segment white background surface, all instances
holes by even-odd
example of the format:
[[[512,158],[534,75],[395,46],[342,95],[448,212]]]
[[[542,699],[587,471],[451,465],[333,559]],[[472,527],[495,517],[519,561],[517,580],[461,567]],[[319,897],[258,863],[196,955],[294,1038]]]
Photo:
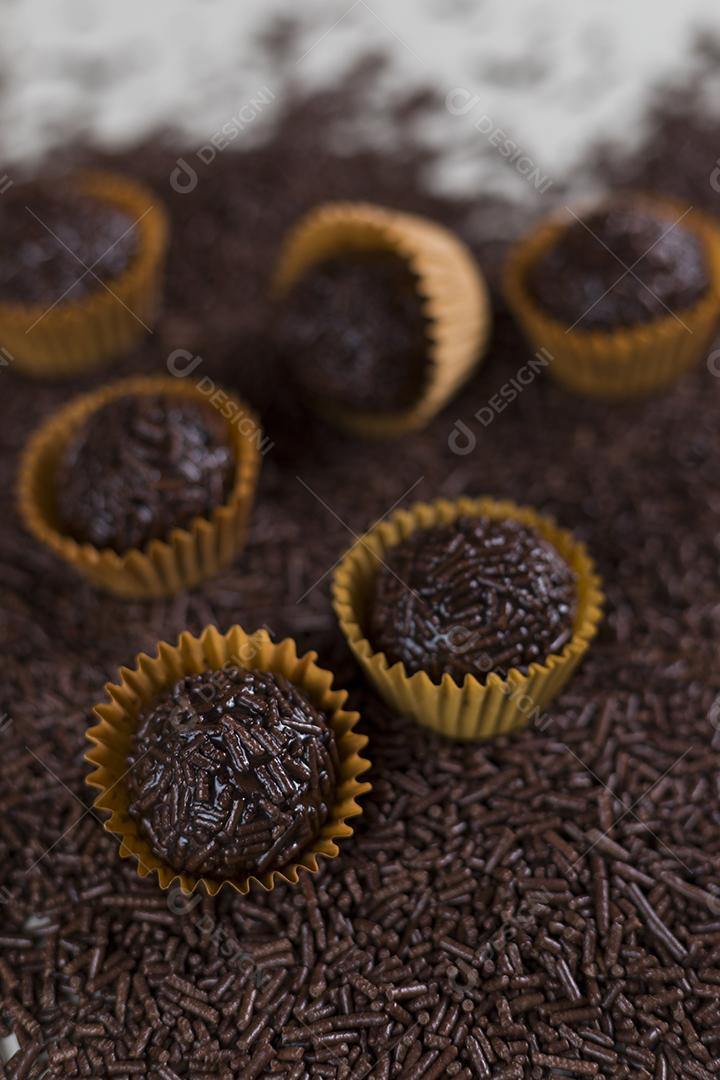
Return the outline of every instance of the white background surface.
[[[111,145],[122,144],[169,124],[186,131],[191,144],[204,142],[263,85],[279,92],[281,79],[255,45],[257,32],[275,16],[303,18],[301,41],[287,68],[306,85],[332,84],[363,51],[381,48],[392,55],[392,75],[378,83],[372,137],[382,138],[382,106],[399,87],[431,84],[444,96],[458,86],[480,99],[467,116],[452,116],[442,108],[421,135],[447,150],[444,186],[507,185],[509,169],[499,166],[497,151],[478,154],[477,145],[488,141],[473,125],[485,115],[504,129],[547,175],[563,173],[598,136],[636,138],[650,88],[660,79],[680,80],[690,61],[692,40],[703,30],[720,33],[720,12],[716,0],[507,0],[305,0],[301,4],[259,0],[0,0],[0,48],[3,53],[0,152],[5,163],[28,160],[80,133]],[[273,110],[267,110],[251,135],[258,138],[272,121]]]

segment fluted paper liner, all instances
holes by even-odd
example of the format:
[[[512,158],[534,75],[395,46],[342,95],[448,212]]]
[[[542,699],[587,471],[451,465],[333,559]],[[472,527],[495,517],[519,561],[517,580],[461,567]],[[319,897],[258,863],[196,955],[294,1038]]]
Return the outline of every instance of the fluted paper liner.
[[[418,389],[418,399],[408,408],[392,413],[348,409],[319,399],[312,404],[330,421],[361,436],[373,438],[393,437],[425,426],[469,377],[485,351],[491,323],[490,304],[484,279],[467,247],[453,234],[430,220],[365,203],[327,203],[308,214],[289,235],[280,254],[274,281],[274,293],[281,298],[311,266],[332,257],[355,251],[381,250],[402,256],[417,279],[427,325],[428,351],[424,385]]]
[[[222,406],[200,391],[194,383],[169,376],[138,376],[120,380],[75,399],[52,416],[33,434],[22,455],[19,474],[19,507],[27,529],[96,586],[126,598],[150,598],[171,595],[214,575],[231,563],[243,546],[260,462],[260,427],[252,412],[238,400],[225,395]],[[56,475],[58,462],[68,441],[92,413],[109,402],[125,395],[158,393],[206,403],[223,414],[236,460],[235,480],[228,499],[207,518],[195,517],[187,527],[173,529],[165,540],[153,540],[142,549],[133,548],[121,554],[78,542],[62,533],[56,510]],[[232,404],[233,416],[224,415],[223,408],[229,413]]]
[[[412,716],[419,723],[443,735],[466,740],[484,739],[525,726],[560,692],[579,663],[596,632],[600,619],[603,596],[593,563],[584,545],[550,519],[524,507],[484,497],[421,503],[399,511],[361,537],[346,554],[333,575],[333,603],[341,627],[358,662],[383,699],[399,713]],[[438,684],[425,671],[408,675],[403,662],[391,663],[383,652],[376,652],[366,635],[371,586],[390,548],[417,530],[448,524],[461,515],[516,520],[534,529],[555,548],[575,573],[577,594],[573,636],[561,653],[549,655],[543,663],[533,662],[526,673],[513,667],[504,678],[490,672],[484,682],[468,674],[461,685],[446,673]]]
[[[517,246],[509,259],[504,278],[505,293],[509,304],[534,347],[547,350],[552,356],[548,371],[559,382],[576,392],[596,398],[617,399],[632,398],[664,389],[703,357],[717,327],[720,310],[720,231],[706,216],[675,201],[638,195],[634,197],[638,204],[667,217],[669,224],[683,216],[679,226],[692,231],[701,241],[707,260],[709,285],[706,292],[693,307],[657,318],[650,322],[611,330],[584,330],[581,325],[572,329],[546,312],[531,295],[526,284],[529,270],[556,242],[568,224],[566,219],[555,217],[541,224]]]
[[[74,190],[123,210],[136,227],[138,248],[128,265],[117,277],[102,283],[93,279],[93,288],[83,297],[71,299],[49,296],[46,302],[31,305],[0,300],[0,342],[12,355],[13,366],[32,376],[50,378],[75,376],[98,367],[114,356],[127,351],[142,338],[155,319],[160,299],[168,232],[167,215],[157,196],[142,185],[115,174],[100,172],[82,172],[68,181]],[[83,276],[83,268],[78,262],[78,278]]]
[[[363,813],[357,799],[372,788],[370,783],[357,779],[371,764],[358,753],[367,745],[367,737],[354,732],[360,714],[343,710],[348,692],[332,689],[333,674],[316,665],[317,654],[312,651],[298,657],[295,642],[289,638],[274,644],[264,630],[249,635],[237,624],[224,634],[212,626],[206,627],[199,638],[182,632],[176,646],[161,642],[154,657],[140,653],[133,668],[121,668],[119,682],[105,686],[110,700],[94,707],[99,723],[87,731],[86,736],[94,745],[84,758],[95,767],[87,778],[88,785],[100,791],[94,803],[95,808],[111,812],[104,829],[120,838],[119,856],[135,858],[139,877],[155,875],[161,889],[166,890],[176,882],[187,896],[201,885],[212,897],[225,885],[244,895],[255,884],[269,891],[279,882],[296,885],[301,870],[316,873],[320,857],[332,859],[340,853],[336,842],[354,834],[346,820]],[[128,814],[127,758],[140,713],[185,675],[221,668],[229,664],[280,674],[304,692],[310,701],[324,713],[335,734],[339,763],[335,800],[327,820],[313,844],[294,863],[262,874],[222,880],[177,873],[154,855],[147,841],[140,835],[137,822]]]

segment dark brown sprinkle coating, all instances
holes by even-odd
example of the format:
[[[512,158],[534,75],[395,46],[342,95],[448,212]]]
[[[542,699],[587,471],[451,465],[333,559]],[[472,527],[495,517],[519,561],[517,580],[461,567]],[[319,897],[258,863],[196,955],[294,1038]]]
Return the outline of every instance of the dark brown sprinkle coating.
[[[207,517],[226,500],[234,482],[235,458],[225,422],[216,409],[201,400],[196,402],[169,395],[133,394],[111,401],[94,412],[71,440],[59,462],[56,479],[58,515],[63,531],[78,541],[121,552],[143,547],[153,539],[165,539],[173,528],[187,527],[195,517]]]
[[[337,751],[334,735],[323,714],[308,701],[304,694],[281,675],[229,666],[222,669],[186,676],[141,716],[129,756],[130,811],[156,856],[177,872],[222,879],[283,868],[312,843],[328,817],[336,786]]]
[[[424,671],[437,683],[445,672],[461,683],[468,672],[483,680],[491,670],[505,673],[511,668],[527,669],[528,665],[560,651],[571,637],[575,610],[575,581],[573,573],[554,548],[532,529],[516,521],[467,516],[459,518],[451,525],[419,529],[387,552],[374,580],[368,627],[372,648],[384,652],[390,663],[402,661],[409,673]]]
[[[425,319],[417,281],[406,260],[397,254],[380,251],[340,256],[315,265],[303,275],[280,306],[277,333],[278,348],[299,386],[308,394],[345,407],[377,411],[400,410],[419,398],[424,384],[428,347]]]
[[[682,213],[658,212],[619,199],[608,207],[571,219],[557,240],[529,269],[527,284],[531,295],[551,315],[581,330],[608,330],[644,323],[689,309],[707,291],[709,280],[705,254],[698,235],[676,221]],[[630,266],[633,272],[623,272]]]
[[[102,281],[110,282],[123,272],[136,254],[138,239],[134,221],[120,208],[73,190],[68,182],[57,181],[54,185],[31,184],[12,186],[0,203],[0,301],[27,304],[48,305],[81,299],[90,292],[102,290]]]
[[[0,1027],[16,1030],[22,1050],[5,1068],[8,1075],[104,1078],[112,1060],[146,1062],[152,1080],[245,1079],[252,1056],[274,1050],[264,1073],[302,1080],[396,1080],[443,1039],[458,1047],[459,1080],[555,1080],[550,1068],[532,1061],[537,1053],[596,1064],[603,1080],[697,1080],[718,1075],[720,1006],[720,833],[718,829],[718,536],[720,532],[720,383],[702,366],[666,395],[618,410],[572,397],[540,377],[485,430],[473,417],[529,356],[505,310],[498,307],[493,355],[449,411],[395,449],[352,441],[294,415],[295,399],[279,393],[260,340],[261,295],[286,229],[320,199],[365,198],[422,213],[457,228],[491,270],[507,252],[492,235],[520,236],[531,213],[476,195],[466,204],[444,202],[417,190],[412,181],[429,164],[423,153],[327,156],[330,116],[352,116],[352,100],[333,93],[278,117],[278,138],[238,156],[229,150],[217,157],[192,194],[172,195],[167,182],[178,156],[153,144],[112,163],[168,193],[177,255],[169,264],[168,306],[154,337],[120,366],[127,374],[162,365],[171,348],[191,348],[206,357],[203,371],[271,411],[276,449],[265,459],[261,495],[247,551],[219,580],[170,600],[128,604],[77,582],[56,558],[24,533],[13,510],[16,457],[29,429],[67,400],[68,388],[28,382],[6,368],[0,401],[0,642],[3,652],[0,710]],[[106,679],[124,661],[183,630],[239,620],[314,647],[361,711],[371,744],[373,790],[342,853],[299,887],[188,902],[143,880],[89,811],[83,734]],[[423,475],[414,498],[483,490],[541,507],[583,538],[598,559],[608,594],[608,617],[570,686],[526,732],[481,747],[446,743],[384,709],[357,673],[321,585],[297,602],[349,544],[349,532],[295,479],[298,474],[359,534]],[[698,118],[687,73],[681,95],[654,117],[658,137],[609,178],[617,186],[651,190],[659,185],[712,214],[719,199],[708,180],[720,143],[718,117]],[[634,882],[687,955],[675,961],[626,886]],[[216,1025],[190,1014],[173,975],[190,984],[222,1015]],[[456,414],[476,433],[476,453],[460,458],[446,444]],[[326,1025],[357,1035],[342,1048],[323,1046],[315,1032]],[[264,970],[251,956],[272,943],[284,965]],[[709,54],[696,86],[702,101],[720,54]],[[536,879],[567,879],[563,892],[519,887]],[[440,944],[442,938],[477,956],[472,965]],[[123,1014],[116,990],[124,973],[131,977]],[[264,1006],[259,1003],[277,973],[285,979]],[[584,1000],[571,1000],[563,959]],[[421,985],[426,993],[395,999],[398,991]],[[607,177],[607,150],[592,176]],[[52,1067],[44,1055],[68,1056]],[[400,132],[415,130],[404,113]],[[98,975],[88,978],[99,947]]]

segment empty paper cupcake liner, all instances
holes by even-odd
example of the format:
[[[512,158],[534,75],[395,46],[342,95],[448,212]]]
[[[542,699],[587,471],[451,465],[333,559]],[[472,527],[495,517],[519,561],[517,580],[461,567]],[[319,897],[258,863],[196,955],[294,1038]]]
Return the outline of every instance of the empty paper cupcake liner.
[[[513,503],[484,498],[462,498],[455,501],[439,500],[431,504],[419,503],[406,510],[400,510],[362,536],[346,554],[333,575],[333,603],[342,630],[358,662],[385,702],[399,713],[413,717],[419,723],[443,735],[466,740],[483,740],[524,726],[536,719],[565,685],[588,648],[600,621],[603,596],[593,562],[583,544],[549,518]],[[561,653],[549,655],[543,663],[531,663],[526,673],[514,667],[503,677],[496,673],[489,673],[483,682],[468,674],[461,685],[446,673],[438,684],[424,672],[408,674],[403,662],[391,663],[383,652],[376,652],[366,635],[372,583],[390,548],[417,530],[448,524],[460,516],[485,516],[499,520],[514,519],[528,526],[553,545],[575,574],[577,597],[573,636]]]
[[[53,378],[74,376],[98,367],[114,356],[129,350],[152,326],[159,306],[168,234],[167,215],[156,195],[144,186],[120,176],[99,172],[78,173],[70,182],[74,190],[125,211],[138,232],[138,250],[124,271],[115,279],[102,283],[80,299],[65,300],[49,296],[47,303],[30,305],[0,301],[0,342],[13,357],[13,366],[31,376]]]
[[[22,456],[19,474],[19,502],[21,515],[28,529],[94,585],[123,597],[146,599],[174,594],[218,573],[232,562],[243,546],[259,468],[261,428],[253,414],[242,402],[225,395],[223,409],[191,383],[169,376],[138,376],[121,380],[75,399],[41,425],[27,444]],[[228,499],[207,518],[196,517],[187,528],[174,528],[166,539],[152,541],[142,549],[133,548],[121,553],[78,542],[63,533],[56,512],[56,467],[69,440],[93,412],[115,399],[132,394],[164,394],[205,402],[223,415],[236,459],[235,481]]]
[[[700,238],[707,258],[709,282],[707,291],[693,307],[632,327],[622,327],[612,331],[572,329],[546,312],[531,295],[526,284],[529,270],[556,242],[567,226],[567,220],[556,217],[542,224],[517,246],[509,259],[504,278],[505,291],[508,302],[533,346],[551,353],[549,372],[559,382],[576,392],[593,397],[611,399],[632,398],[664,389],[703,357],[717,327],[720,310],[720,230],[704,215],[672,200],[637,195],[638,204],[666,214],[671,222],[682,216],[682,226],[692,231]]]
[[[348,692],[332,689],[333,674],[317,666],[314,651],[298,656],[295,642],[288,638],[275,645],[263,630],[250,635],[237,625],[224,634],[209,625],[198,638],[184,631],[176,646],[161,642],[154,657],[141,653],[132,669],[121,668],[119,682],[105,687],[110,700],[95,707],[98,724],[88,730],[87,739],[94,744],[85,759],[95,767],[87,778],[88,785],[100,791],[93,806],[111,813],[104,828],[120,839],[119,856],[136,859],[139,877],[155,876],[161,889],[166,890],[176,883],[186,895],[201,887],[212,897],[225,885],[244,895],[254,884],[268,891],[279,883],[298,884],[300,870],[317,873],[320,858],[334,859],[340,853],[336,841],[352,836],[353,830],[346,820],[363,813],[357,799],[371,789],[370,783],[358,779],[371,765],[359,752],[367,745],[367,737],[354,732],[360,714],[343,710]],[[180,874],[159,860],[139,831],[138,823],[128,814],[129,794],[125,781],[128,771],[128,755],[141,712],[185,675],[219,669],[230,664],[280,674],[305,693],[311,702],[326,715],[335,736],[339,761],[336,795],[329,817],[313,844],[292,864],[263,874],[220,880]]]
[[[418,292],[424,303],[428,341],[427,368],[424,384],[419,388],[417,401],[405,410],[386,413],[348,409],[315,399],[315,408],[331,422],[358,435],[373,438],[393,437],[425,426],[470,376],[483,354],[489,335],[491,319],[488,293],[483,276],[466,246],[448,230],[424,218],[363,203],[328,203],[309,213],[290,234],[281,252],[274,280],[275,294],[282,298],[312,265],[345,253],[374,250],[392,252],[404,258],[418,281]]]

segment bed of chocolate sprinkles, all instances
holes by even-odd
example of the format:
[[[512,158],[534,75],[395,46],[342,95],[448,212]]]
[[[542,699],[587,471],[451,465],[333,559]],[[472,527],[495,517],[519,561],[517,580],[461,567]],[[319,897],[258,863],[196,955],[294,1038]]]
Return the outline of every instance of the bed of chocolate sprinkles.
[[[333,734],[323,715],[293,686],[281,676],[231,666],[186,677],[142,715],[128,758],[129,814],[137,820],[156,857],[179,872],[220,879],[281,868],[311,844],[326,821],[335,791],[337,751]]]
[[[424,671],[437,683],[446,672],[460,683],[468,672],[483,680],[490,671],[526,670],[532,662],[544,662],[551,654],[560,652],[572,636],[576,588],[573,573],[556,550],[532,529],[514,520],[498,521],[485,517],[460,517],[451,525],[417,531],[389,551],[375,578],[369,618],[369,638],[375,650],[384,652],[390,664],[402,661],[409,673]]]
[[[233,484],[235,462],[224,419],[210,405],[153,394],[131,394],[108,403],[97,410],[79,430],[60,459],[57,476],[57,508],[64,529],[77,540],[121,552],[145,546],[151,539],[165,539],[173,528],[187,527],[195,517],[207,517],[224,502]]]
[[[524,222],[518,209],[476,199],[471,205],[432,198],[411,184],[429,160],[411,147],[407,106],[394,154],[330,156],[323,144],[335,118],[348,116],[365,74],[337,93],[298,106],[280,121],[276,140],[238,156],[227,150],[202,172],[192,194],[174,194],[167,181],[178,155],[150,145],[112,163],[146,179],[168,203],[174,220],[167,309],[155,335],[118,371],[163,370],[168,352],[183,347],[205,358],[199,373],[236,386],[263,412],[276,447],[265,458],[247,551],[233,568],[189,594],[151,603],[128,603],[96,593],[21,531],[12,498],[17,454],[29,428],[88,381],[70,387],[33,384],[4,367],[0,400],[0,641],[4,652],[0,714],[0,970],[2,1035],[14,1032],[20,1048],[0,1069],[0,1077],[232,1078],[543,1080],[557,1076],[705,1080],[720,1073],[720,838],[718,806],[720,442],[717,437],[720,380],[702,365],[664,396],[615,408],[569,396],[541,375],[487,427],[474,417],[530,357],[499,301],[491,350],[478,376],[427,430],[392,447],[357,443],[300,416],[293,397],[279,397],[260,333],[261,297],[284,231],[321,199],[358,197],[428,213],[459,231],[490,270]],[[182,630],[238,621],[316,648],[363,716],[374,785],[354,834],[316,877],[266,893],[187,899],[141,880],[89,808],[83,734],[105,681],[138,653]],[[446,743],[384,709],[359,675],[330,610],[326,573],[351,539],[400,500],[462,494],[489,493],[533,504],[582,536],[598,560],[608,594],[607,617],[582,666],[548,714],[529,716],[528,731],[478,747]],[[604,176],[618,186],[664,187],[713,213],[720,201],[711,183],[720,133],[688,92],[657,113],[652,141]],[[471,453],[454,454],[447,442],[459,418],[472,434]]]

